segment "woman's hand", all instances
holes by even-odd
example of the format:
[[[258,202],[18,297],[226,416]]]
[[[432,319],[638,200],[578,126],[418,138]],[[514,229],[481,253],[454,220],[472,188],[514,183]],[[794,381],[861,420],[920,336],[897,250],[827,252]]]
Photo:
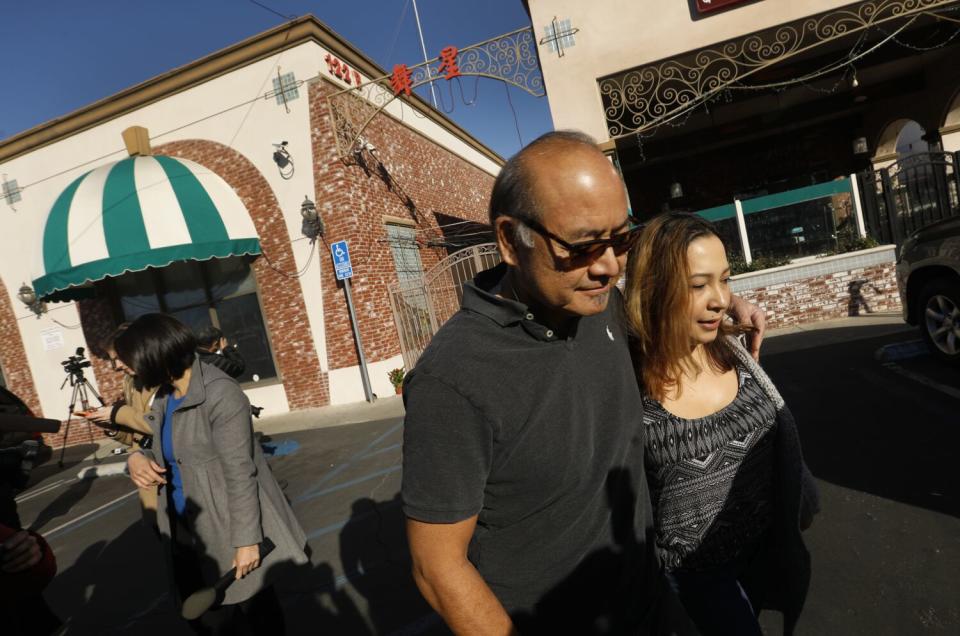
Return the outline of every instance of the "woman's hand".
[[[260,550],[259,545],[255,544],[250,546],[237,547],[235,555],[232,565],[236,568],[236,580],[240,579],[259,567],[260,563]]]
[[[748,347],[754,360],[759,361],[760,346],[764,336],[766,327],[765,311],[758,306],[744,300],[738,296],[731,296],[729,305],[728,312],[738,323],[754,328],[746,335]]]
[[[113,408],[109,406],[105,406],[88,413],[84,417],[88,420],[99,426],[107,426],[111,425],[110,417]]]
[[[160,466],[155,462],[151,460],[142,453],[137,452],[130,456],[127,463],[129,472],[132,480],[139,488],[152,488],[167,483],[163,475],[167,470]]]
[[[43,553],[39,543],[34,536],[22,529],[4,542],[0,551],[0,571],[11,574],[23,571],[32,567],[41,560]]]

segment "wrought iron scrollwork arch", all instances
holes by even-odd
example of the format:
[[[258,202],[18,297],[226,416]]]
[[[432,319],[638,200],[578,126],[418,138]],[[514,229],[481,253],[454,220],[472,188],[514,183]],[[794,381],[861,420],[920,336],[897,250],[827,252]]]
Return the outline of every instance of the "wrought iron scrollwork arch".
[[[958,4],[956,0],[864,0],[852,5],[806,18],[670,59],[646,65],[599,80],[599,87],[604,103],[609,136],[616,138],[645,131],[672,120],[721,91],[759,71],[828,42],[860,32],[883,23],[918,16],[946,6]]]

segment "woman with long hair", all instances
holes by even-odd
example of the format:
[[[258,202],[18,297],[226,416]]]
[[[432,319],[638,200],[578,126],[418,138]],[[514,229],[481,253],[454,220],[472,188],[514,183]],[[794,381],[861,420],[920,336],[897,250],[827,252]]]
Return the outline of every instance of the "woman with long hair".
[[[235,580],[227,587],[221,605],[190,623],[199,634],[284,634],[282,612],[272,584],[282,567],[306,563],[305,536],[253,436],[250,405],[236,381],[217,368],[199,361],[195,353],[197,343],[190,329],[170,316],[150,313],[139,318],[114,340],[117,357],[147,386],[159,387],[150,412],[145,417],[153,432],[154,449],[137,451],[128,459],[129,474],[138,487],[159,491],[157,522],[170,558],[177,595],[181,602],[195,591],[212,586],[221,576],[235,567]],[[266,537],[276,546],[266,559],[260,546]]]
[[[657,549],[667,576],[702,634],[761,635],[757,616],[762,607],[784,611],[784,631],[790,634],[804,602],[810,578],[810,559],[801,536],[818,508],[816,488],[804,464],[794,420],[772,382],[737,339],[739,330],[725,319],[730,300],[730,269],[723,243],[712,224],[691,214],[670,213],[654,218],[645,228],[628,264],[625,307],[633,338],[632,351],[644,399],[645,459],[653,506]]]

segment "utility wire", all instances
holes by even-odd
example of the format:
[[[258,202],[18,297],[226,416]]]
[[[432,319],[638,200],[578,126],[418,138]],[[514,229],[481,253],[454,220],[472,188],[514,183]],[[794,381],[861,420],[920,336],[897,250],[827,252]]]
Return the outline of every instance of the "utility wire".
[[[290,21],[294,20],[299,16],[293,15],[285,15],[262,3],[255,0],[248,0],[253,4],[263,9],[280,17]]]

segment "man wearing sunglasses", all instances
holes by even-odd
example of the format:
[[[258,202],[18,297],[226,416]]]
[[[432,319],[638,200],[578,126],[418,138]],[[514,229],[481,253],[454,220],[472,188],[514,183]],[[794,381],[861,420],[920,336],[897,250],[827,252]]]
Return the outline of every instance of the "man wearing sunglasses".
[[[565,633],[580,634],[684,634],[695,632],[663,578],[652,544],[651,514],[643,461],[642,405],[628,348],[620,292],[614,287],[624,270],[627,253],[638,237],[639,224],[628,215],[625,190],[618,174],[588,136],[572,132],[554,132],[540,137],[507,162],[494,184],[489,213],[504,263],[483,273],[464,288],[462,309],[440,329],[405,382],[406,411],[402,492],[415,579],[425,598],[457,634]],[[740,316],[756,309],[741,306]]]

